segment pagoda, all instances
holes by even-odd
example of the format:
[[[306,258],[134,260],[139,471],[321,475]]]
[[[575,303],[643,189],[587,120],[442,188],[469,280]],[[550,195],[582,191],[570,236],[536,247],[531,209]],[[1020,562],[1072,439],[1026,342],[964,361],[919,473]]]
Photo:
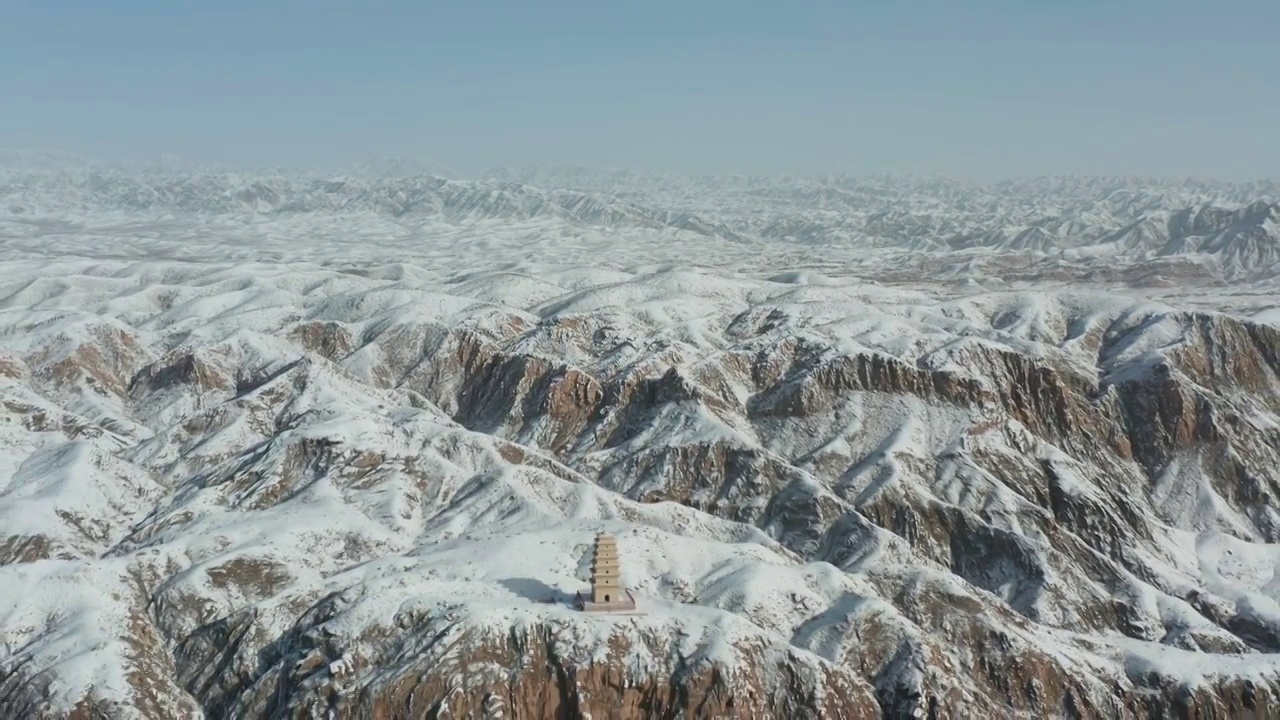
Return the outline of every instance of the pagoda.
[[[588,598],[578,593],[577,602],[579,609],[590,612],[622,612],[635,611],[636,607],[634,596],[622,585],[619,568],[619,561],[616,540],[612,535],[601,533],[596,537],[591,568],[591,587]]]

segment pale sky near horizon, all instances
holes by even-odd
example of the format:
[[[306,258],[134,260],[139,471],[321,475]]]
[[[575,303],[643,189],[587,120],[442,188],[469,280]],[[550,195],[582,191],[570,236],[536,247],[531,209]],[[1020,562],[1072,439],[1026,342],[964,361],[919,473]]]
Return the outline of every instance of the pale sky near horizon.
[[[149,159],[164,155],[232,165],[338,166],[376,156],[428,157],[471,174],[495,165],[570,164],[700,172],[916,172],[986,180],[1053,173],[1206,176],[1239,181],[1280,175],[1280,2],[1157,0],[778,2],[703,0],[632,2],[413,2],[101,0],[0,0],[0,147],[65,151],[112,159]]]

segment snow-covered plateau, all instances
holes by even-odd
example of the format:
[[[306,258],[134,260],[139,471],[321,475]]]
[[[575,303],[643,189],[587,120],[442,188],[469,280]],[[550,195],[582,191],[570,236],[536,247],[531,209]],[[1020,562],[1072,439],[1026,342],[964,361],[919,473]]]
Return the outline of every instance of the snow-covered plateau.
[[[65,156],[0,152],[0,717],[826,718],[1273,717],[1280,707],[1280,184],[1057,177],[982,186],[936,178],[692,177],[569,168],[493,170],[483,180],[438,177],[428,161],[377,161],[343,174],[284,172],[235,174],[172,162],[127,168]],[[579,613],[569,601],[587,583],[591,544],[601,530],[617,536],[623,577],[644,612],[622,616]]]

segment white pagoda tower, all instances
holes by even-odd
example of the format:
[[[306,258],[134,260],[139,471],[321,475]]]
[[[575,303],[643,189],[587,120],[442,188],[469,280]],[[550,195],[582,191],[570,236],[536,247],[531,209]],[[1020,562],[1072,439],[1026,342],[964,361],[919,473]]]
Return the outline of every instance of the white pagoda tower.
[[[634,598],[622,584],[619,569],[619,561],[616,540],[612,535],[602,533],[596,538],[591,569],[591,583],[590,598],[584,598],[580,593],[578,599],[579,609],[590,612],[611,612],[634,611],[636,607]]]

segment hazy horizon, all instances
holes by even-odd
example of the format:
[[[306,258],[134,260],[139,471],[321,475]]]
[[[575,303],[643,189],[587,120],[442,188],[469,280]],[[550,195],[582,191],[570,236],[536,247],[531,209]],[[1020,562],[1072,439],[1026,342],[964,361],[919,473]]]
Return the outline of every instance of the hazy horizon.
[[[171,163],[182,169],[206,170],[212,173],[282,173],[341,177],[362,165],[381,161],[412,162],[436,166],[451,173],[443,176],[466,180],[485,180],[489,172],[497,170],[522,171],[577,171],[694,178],[700,177],[821,178],[826,177],[871,178],[875,177],[928,179],[933,178],[977,185],[997,185],[1004,182],[1060,177],[1069,178],[1109,178],[1171,182],[1203,182],[1239,185],[1280,182],[1280,171],[1269,176],[1233,178],[1186,174],[1084,173],[1058,172],[1001,176],[991,178],[971,177],[954,173],[901,170],[843,170],[796,172],[782,170],[757,172],[707,171],[661,167],[633,167],[618,165],[592,165],[580,163],[546,162],[523,164],[501,163],[466,172],[422,155],[390,155],[370,156],[343,163],[284,164],[222,163],[197,161],[170,153],[151,157],[105,157],[52,148],[28,148],[0,147],[0,162],[6,153],[63,157],[66,161],[81,161],[92,164],[99,163],[124,172]]]
[[[110,4],[17,2],[0,32],[0,56],[13,71],[0,78],[0,148],[73,153],[110,161],[148,161],[167,156],[230,167],[333,168],[376,158],[428,158],[469,177],[495,166],[574,166],[701,174],[934,174],[980,182],[1060,174],[1256,180],[1280,177],[1280,148],[1270,121],[1280,110],[1280,45],[1273,37],[1280,4],[1247,1],[1217,7],[1180,0],[1023,7],[983,1],[961,9],[938,1],[859,9],[823,2],[793,8],[754,3],[651,4],[621,8],[572,3],[457,8],[399,3],[353,8],[334,2],[227,3],[182,8],[148,0]]]

